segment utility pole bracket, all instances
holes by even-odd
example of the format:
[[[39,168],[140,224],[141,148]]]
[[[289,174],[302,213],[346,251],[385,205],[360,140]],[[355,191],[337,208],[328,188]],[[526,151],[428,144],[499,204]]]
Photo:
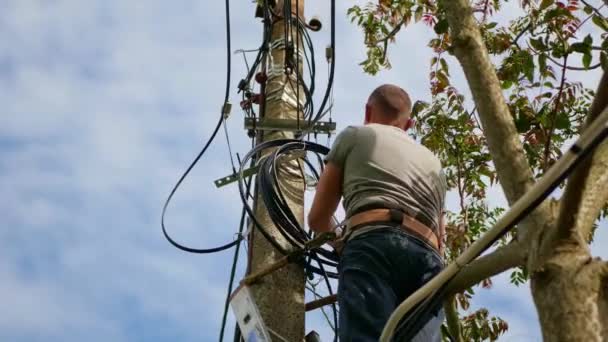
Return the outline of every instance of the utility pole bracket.
[[[275,130],[282,131],[289,131],[294,132],[309,131],[312,133],[318,133],[329,134],[335,132],[336,128],[336,123],[331,121],[328,122],[324,121],[320,121],[313,123],[312,128],[308,120],[282,119],[272,119],[268,118],[261,120],[257,118],[256,119],[250,118],[245,118],[244,125],[245,129],[252,130],[258,130],[271,131]]]
[[[239,171],[230,175],[221,178],[213,181],[217,188],[220,188],[227,185],[232,183],[238,181],[239,177]],[[288,162],[296,159],[305,158],[305,151],[294,151],[287,156],[280,158],[280,162]],[[243,177],[245,178],[255,174],[259,171],[259,164],[253,167],[243,170]]]
[[[221,178],[214,181],[214,185],[215,184],[217,188],[220,188],[227,185],[232,183],[238,181],[239,177],[239,173],[237,172]],[[248,177],[257,173],[260,167],[256,165],[256,166],[243,170],[243,177]]]

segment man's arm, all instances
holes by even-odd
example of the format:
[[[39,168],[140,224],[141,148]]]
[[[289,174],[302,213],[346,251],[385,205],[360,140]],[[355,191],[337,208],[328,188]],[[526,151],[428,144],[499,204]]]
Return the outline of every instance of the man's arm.
[[[318,233],[333,231],[332,217],[336,210],[342,195],[342,169],[333,163],[328,162],[321,175],[317,186],[311,209],[308,215],[308,223],[311,229]]]

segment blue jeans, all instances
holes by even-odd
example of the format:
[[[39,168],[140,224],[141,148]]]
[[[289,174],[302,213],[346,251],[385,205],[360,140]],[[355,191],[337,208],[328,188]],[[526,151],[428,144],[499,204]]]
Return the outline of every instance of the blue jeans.
[[[339,334],[341,342],[377,342],[385,324],[393,311],[401,302],[443,269],[443,263],[438,253],[419,239],[396,227],[388,227],[361,234],[347,242],[340,259],[339,272],[338,300],[340,309],[339,318]],[[434,311],[435,317],[429,317],[428,322],[412,341],[441,341],[440,327],[443,321],[443,310],[439,307]]]

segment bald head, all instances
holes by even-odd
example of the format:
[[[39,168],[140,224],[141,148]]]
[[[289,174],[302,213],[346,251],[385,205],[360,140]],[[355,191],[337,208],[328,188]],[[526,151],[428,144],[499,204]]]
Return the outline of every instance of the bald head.
[[[368,105],[371,109],[374,116],[383,121],[408,120],[411,114],[411,101],[409,95],[400,87],[390,84],[384,84],[375,89],[371,94],[368,100]]]

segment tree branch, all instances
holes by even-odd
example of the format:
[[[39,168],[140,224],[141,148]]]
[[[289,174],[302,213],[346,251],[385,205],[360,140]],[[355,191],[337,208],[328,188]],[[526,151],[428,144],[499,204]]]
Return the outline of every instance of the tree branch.
[[[447,291],[450,293],[456,293],[477,284],[483,280],[503,272],[514,267],[520,266],[525,263],[526,255],[525,250],[519,242],[513,242],[503,247],[500,247],[491,253],[480,257],[464,267],[447,285]]]
[[[580,234],[589,233],[591,226],[608,200],[608,180],[606,174],[606,168],[608,164],[608,149],[605,142],[598,151],[584,159],[578,166],[568,181],[562,200],[555,239],[559,240],[570,239],[587,241],[585,237]],[[608,74],[604,73],[597,89],[595,98],[585,123],[585,128],[592,124],[594,120],[608,105]],[[547,245],[544,249],[551,247]]]
[[[603,207],[608,201],[608,172],[605,171],[608,169],[608,143],[605,142],[598,147],[594,155],[591,168],[589,171],[588,179],[586,183],[581,206],[581,210],[577,217],[576,228],[584,239],[588,242],[591,235],[593,225],[597,219]]]
[[[487,139],[488,147],[494,162],[499,180],[508,202],[512,204],[531,188],[534,183],[533,175],[513,120],[506,103],[494,66],[491,62],[468,0],[443,0],[443,4],[451,31],[453,52],[461,64],[479,113],[484,133]],[[527,233],[532,227],[544,227],[550,218],[551,212],[544,202],[519,225],[521,239],[528,240]]]
[[[401,29],[403,25],[407,20],[407,18],[405,16],[393,29],[392,31],[388,33],[385,37],[378,39],[378,42],[383,42],[385,43],[394,37]]]
[[[564,58],[564,64],[562,67],[561,79],[559,88],[553,110],[549,115],[550,123],[549,129],[545,131],[546,139],[544,150],[543,164],[542,165],[544,171],[548,170],[548,161],[549,161],[552,138],[555,126],[556,116],[560,106],[561,105],[562,95],[564,88],[566,76],[567,64],[568,54]]]
[[[546,57],[553,63],[562,68],[564,68],[568,70],[582,71],[586,71],[596,69],[600,67],[602,63],[598,63],[592,66],[590,66],[587,68],[581,67],[577,67],[565,65],[560,63],[552,58],[548,56]]]
[[[454,296],[449,296],[444,302],[444,308],[448,330],[451,336],[451,341],[456,342],[463,342],[463,340],[460,323],[458,312],[456,305],[456,301]]]
[[[531,187],[533,183],[532,173],[528,164],[513,121],[500,87],[499,81],[484,45],[478,27],[472,14],[472,10],[467,0],[445,0],[443,3],[446,10],[446,14],[452,31],[453,51],[462,66],[476,104],[492,156],[496,165],[499,179],[509,203],[513,203]]]
[[[390,32],[384,37],[377,41],[383,43],[383,48],[382,61],[385,62],[388,48],[388,43],[390,39],[394,38],[395,35],[400,31],[402,27],[406,22],[407,18],[403,17],[401,21],[395,26],[391,32]]]
[[[587,6],[591,8],[596,14],[602,18],[604,17],[600,11],[598,9],[591,5],[587,2],[585,0],[581,0],[582,3]],[[608,4],[608,2],[605,3]],[[602,7],[604,6],[603,4]]]
[[[532,27],[532,24],[530,22],[528,25],[524,27],[520,33],[515,37],[512,43],[513,44],[517,46],[519,48],[518,40]]]

